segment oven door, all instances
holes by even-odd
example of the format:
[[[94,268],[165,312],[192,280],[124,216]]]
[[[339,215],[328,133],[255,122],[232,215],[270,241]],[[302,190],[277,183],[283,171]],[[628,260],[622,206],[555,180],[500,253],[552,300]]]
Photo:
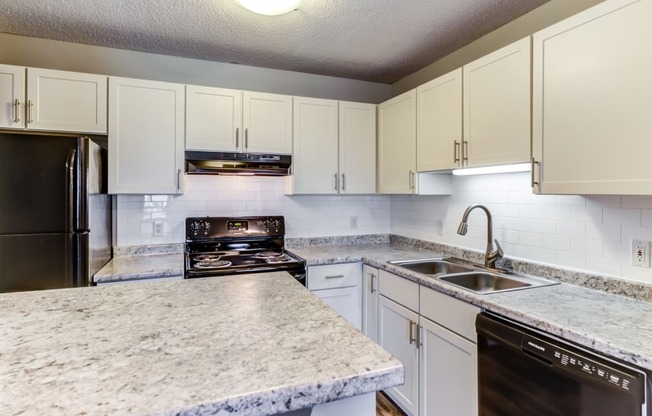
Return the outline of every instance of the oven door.
[[[651,416],[645,403],[649,390],[646,374],[642,371],[622,364],[533,330],[483,312],[477,317],[478,350],[479,415],[486,416]]]

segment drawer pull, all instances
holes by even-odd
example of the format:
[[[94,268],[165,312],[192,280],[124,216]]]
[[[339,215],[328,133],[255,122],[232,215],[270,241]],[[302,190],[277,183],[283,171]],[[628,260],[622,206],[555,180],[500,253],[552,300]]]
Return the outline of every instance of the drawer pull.
[[[418,327],[417,323],[413,321],[409,321],[409,343],[412,344],[417,342],[417,338],[416,337],[415,332],[418,331]]]
[[[342,274],[338,275],[333,275],[325,276],[325,279],[338,279],[346,277]]]

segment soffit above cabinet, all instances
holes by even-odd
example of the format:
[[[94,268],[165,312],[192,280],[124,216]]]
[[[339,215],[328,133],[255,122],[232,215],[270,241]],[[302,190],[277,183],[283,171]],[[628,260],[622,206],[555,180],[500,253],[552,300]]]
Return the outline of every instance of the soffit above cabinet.
[[[197,0],[192,2],[173,0],[111,0],[45,0],[39,1],[5,0],[0,3],[0,32],[78,43],[208,60],[342,77],[385,83],[392,83],[441,58],[543,4],[549,0],[417,0],[413,1],[341,0],[305,0],[297,11],[274,17],[257,15],[246,10],[231,0]]]

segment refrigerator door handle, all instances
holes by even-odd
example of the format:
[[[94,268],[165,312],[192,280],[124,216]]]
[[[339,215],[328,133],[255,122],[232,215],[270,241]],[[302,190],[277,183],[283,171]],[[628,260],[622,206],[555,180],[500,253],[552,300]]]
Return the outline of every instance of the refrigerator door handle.
[[[75,174],[75,166],[76,150],[72,148],[68,153],[65,166],[66,182],[66,231],[70,233],[74,232],[74,206]]]

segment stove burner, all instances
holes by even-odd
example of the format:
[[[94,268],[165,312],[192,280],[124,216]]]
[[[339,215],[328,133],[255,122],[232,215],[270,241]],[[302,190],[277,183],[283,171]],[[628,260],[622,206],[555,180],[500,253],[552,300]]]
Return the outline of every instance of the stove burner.
[[[197,262],[194,266],[198,268],[205,269],[223,268],[231,266],[232,263],[230,261],[220,260],[205,260],[207,261],[201,261]]]
[[[198,255],[194,257],[194,260],[199,261],[203,261],[201,262],[208,261],[216,261],[220,259],[220,257],[219,255],[209,254],[204,254],[202,255]]]
[[[266,260],[267,263],[272,264],[276,264],[292,262],[294,260],[293,259],[284,254],[281,254],[280,256],[268,258]]]
[[[265,252],[260,252],[255,254],[255,257],[262,259],[268,259],[281,258],[286,256],[281,252],[269,251],[263,251]]]

